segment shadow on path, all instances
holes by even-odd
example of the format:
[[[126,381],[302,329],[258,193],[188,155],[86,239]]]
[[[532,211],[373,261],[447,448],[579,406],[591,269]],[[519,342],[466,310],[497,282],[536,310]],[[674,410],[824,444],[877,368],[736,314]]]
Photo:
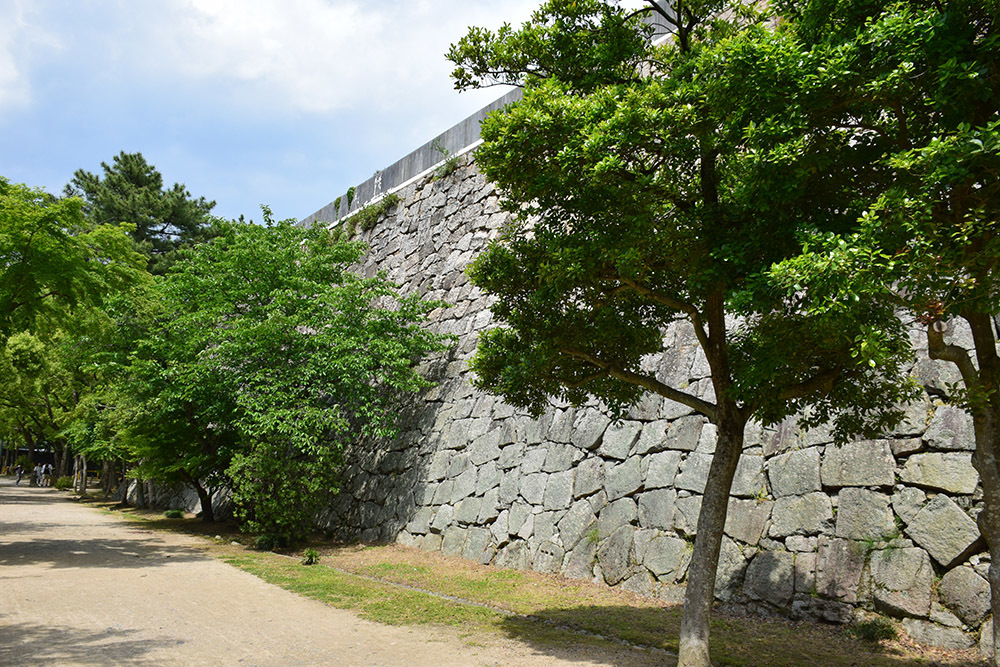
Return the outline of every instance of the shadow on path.
[[[156,541],[133,537],[127,540],[104,539],[96,537],[75,539],[47,538],[13,541],[0,544],[0,566],[13,565],[43,564],[53,568],[143,568],[154,567],[174,562],[183,562],[206,558],[204,554],[194,549],[172,546],[168,547]],[[0,523],[0,531],[6,532],[6,525]]]
[[[113,627],[100,631],[91,631],[55,626],[42,626],[23,623],[9,623],[10,617],[0,616],[0,665],[38,666],[68,663],[78,665],[115,665],[148,664],[147,656],[151,651],[178,645],[178,640],[147,640],[129,639],[134,631]]]
[[[173,562],[180,562],[204,558],[204,554],[194,548],[165,544],[154,531],[115,524],[113,537],[100,522],[83,521],[76,523],[72,518],[27,520],[19,507],[65,504],[75,504],[74,499],[49,489],[15,487],[10,479],[0,480],[0,497],[5,505],[0,514],[0,565],[46,565],[52,568],[130,568],[153,567]],[[43,513],[33,512],[29,516],[48,516]],[[93,519],[92,515],[80,514],[81,518]],[[74,537],[47,537],[68,534]],[[17,521],[6,520],[16,514]]]

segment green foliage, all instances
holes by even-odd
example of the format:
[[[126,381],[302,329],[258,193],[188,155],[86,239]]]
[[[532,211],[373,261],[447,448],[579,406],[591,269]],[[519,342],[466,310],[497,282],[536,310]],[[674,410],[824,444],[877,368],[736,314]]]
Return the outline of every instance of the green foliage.
[[[171,519],[184,519],[184,512],[179,509],[169,509],[164,512],[164,517]]]
[[[910,354],[905,333],[886,301],[860,294],[834,311],[816,309],[810,293],[772,279],[769,267],[799,254],[805,233],[835,233],[852,225],[860,209],[845,196],[864,153],[839,136],[805,137],[811,118],[804,112],[813,65],[789,31],[771,29],[769,15],[756,12],[757,3],[729,3],[735,13],[718,19],[719,3],[684,7],[690,14],[662,46],[649,46],[647,26],[615,3],[547,1],[519,31],[506,26],[496,33],[474,29],[450,51],[459,88],[505,82],[524,85],[524,98],[485,119],[476,162],[504,197],[515,222],[468,269],[473,282],[496,299],[492,311],[502,325],[483,334],[473,363],[479,387],[502,394],[509,403],[538,412],[555,396],[578,405],[596,396],[620,417],[650,389],[717,419],[720,409],[770,425],[790,415],[807,415],[806,426],[834,419],[837,436],[883,433],[901,418],[895,406],[913,393],[902,377]],[[671,351],[663,332],[680,319],[687,319],[708,359],[717,401],[707,401],[686,390],[687,377],[670,386],[660,382],[643,360]]]
[[[217,237],[186,252],[158,285],[154,322],[138,343],[128,371],[129,436],[142,463],[136,473],[145,477],[232,488],[238,518],[247,529],[297,539],[308,532],[317,513],[337,490],[340,454],[345,445],[359,438],[393,434],[398,396],[429,385],[414,369],[427,353],[444,349],[444,338],[423,331],[419,323],[438,304],[399,294],[383,275],[363,279],[349,271],[365,250],[363,244],[333,241],[324,227],[301,228],[291,221],[274,222],[265,208],[265,226],[219,221]]]
[[[364,207],[354,214],[349,222],[353,221],[362,231],[367,231],[373,228],[382,217],[398,204],[399,200],[398,194],[394,193],[389,193],[384,196],[377,202]]]
[[[64,476],[58,478],[55,482],[54,487],[58,490],[68,490],[73,488],[73,478],[69,476]]]
[[[254,543],[254,548],[259,551],[272,551],[288,547],[288,540],[286,536],[275,534],[261,534],[256,537]]]
[[[80,170],[75,171],[73,179],[65,188],[66,195],[83,197],[85,215],[98,224],[118,225],[124,222],[134,226],[131,234],[137,249],[149,258],[150,272],[162,274],[175,258],[177,249],[205,240],[212,235],[209,214],[215,203],[202,198],[193,199],[183,184],[175,184],[169,189],[164,188],[162,176],[140,153],[121,153],[113,157],[112,164],[102,163],[103,176]]]
[[[126,226],[115,224],[90,225],[84,218],[82,202],[78,199],[56,199],[45,193],[0,178],[0,340],[17,331],[31,330],[37,335],[43,327],[53,327],[70,320],[74,309],[101,304],[107,295],[128,285],[138,279],[141,257],[132,252]]]
[[[355,188],[356,187],[352,186],[348,188],[346,195],[347,206],[349,210],[354,200],[355,192]]]
[[[460,164],[460,160],[458,156],[452,155],[450,151],[437,141],[432,144],[431,148],[441,155],[443,162],[435,171],[434,176],[434,180],[438,180],[446,178],[456,171]]]
[[[317,564],[319,561],[320,556],[318,551],[312,548],[308,548],[303,552],[303,557],[301,561],[302,564],[307,566]]]
[[[620,420],[650,391],[700,412],[718,426],[718,441],[702,507],[726,501],[749,419],[769,426],[796,415],[804,427],[832,421],[835,439],[882,435],[902,421],[899,405],[916,393],[905,377],[911,357],[908,338],[890,303],[873,292],[857,292],[833,308],[821,307],[826,294],[774,276],[772,266],[799,257],[805,237],[850,231],[863,209],[856,196],[855,175],[870,159],[871,143],[836,132],[812,132],[817,63],[765,2],[646,3],[646,10],[659,12],[673,34],[656,46],[639,13],[604,0],[549,0],[518,30],[505,26],[495,33],[473,28],[450,52],[459,89],[502,83],[523,86],[523,99],[486,117],[476,163],[502,196],[513,222],[469,267],[470,280],[494,300],[491,309],[500,326],[482,334],[472,364],[478,387],[501,395],[509,403],[539,415],[555,398],[577,406],[598,399]],[[708,664],[708,621],[713,598],[713,568],[724,526],[724,512],[703,515],[691,565],[679,659],[682,664]],[[691,346],[696,340],[707,363],[711,385],[690,387]]]
[[[21,454],[23,455],[18,455],[15,461],[15,466],[20,464],[25,474],[28,474],[33,468],[34,464],[32,461],[30,456],[25,454]]]
[[[128,225],[97,225],[85,218],[80,199],[56,199],[46,193],[0,179],[0,397],[0,431],[7,437],[22,440],[29,447],[49,446],[61,457],[73,439],[81,439],[87,425],[76,423],[87,406],[95,405],[94,393],[104,391],[111,373],[103,356],[113,328],[108,309],[123,295],[148,283],[145,258],[134,252]]]
[[[339,214],[340,205],[342,200],[342,197],[338,196],[333,202],[333,206],[336,212]]]

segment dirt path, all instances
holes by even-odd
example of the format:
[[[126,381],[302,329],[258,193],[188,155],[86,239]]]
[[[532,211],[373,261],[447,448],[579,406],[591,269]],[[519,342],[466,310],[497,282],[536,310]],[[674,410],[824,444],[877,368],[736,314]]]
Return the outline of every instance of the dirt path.
[[[656,665],[662,658],[627,650],[600,650],[585,646],[567,649],[544,649],[509,640],[469,646],[448,630],[383,626],[283,590],[203,554],[198,538],[149,531],[121,521],[94,508],[80,505],[55,490],[13,486],[11,478],[0,479],[0,665],[365,665],[529,665]]]

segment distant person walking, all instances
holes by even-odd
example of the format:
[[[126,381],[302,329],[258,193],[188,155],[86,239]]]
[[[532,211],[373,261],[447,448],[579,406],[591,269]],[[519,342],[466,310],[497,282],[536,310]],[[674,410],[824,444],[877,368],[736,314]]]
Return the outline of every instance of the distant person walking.
[[[14,472],[16,476],[16,486],[20,486],[19,485],[24,473],[24,469],[21,464],[17,464],[14,469]]]
[[[34,466],[32,473],[32,486],[41,486],[42,472],[42,467],[40,463],[39,463]]]
[[[42,487],[50,487],[52,484],[52,476],[53,468],[51,464],[47,463],[43,465],[42,472]]]

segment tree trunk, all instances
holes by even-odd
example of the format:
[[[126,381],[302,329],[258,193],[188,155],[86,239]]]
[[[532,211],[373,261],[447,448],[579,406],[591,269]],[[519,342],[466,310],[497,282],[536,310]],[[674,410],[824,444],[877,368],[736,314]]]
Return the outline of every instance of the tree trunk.
[[[139,509],[147,509],[147,500],[145,490],[145,484],[144,480],[138,479],[136,481],[136,496],[135,507]]]
[[[119,488],[120,504],[124,507],[129,507],[129,502],[128,495],[129,479],[127,475],[127,468],[124,462],[122,464],[122,471],[121,478],[119,482]]]
[[[80,455],[81,463],[81,472],[80,495],[81,497],[85,497],[87,494],[87,463],[86,456]]]
[[[714,600],[715,582],[729,500],[729,494],[743,447],[745,420],[735,414],[735,410],[720,404],[717,445],[710,468],[697,525],[697,531],[691,563],[688,572],[680,634],[678,667],[711,667],[709,652],[710,619]]]
[[[930,358],[952,362],[959,370],[970,399],[967,410],[973,417],[975,446],[971,462],[979,474],[984,494],[984,507],[977,520],[980,532],[987,544],[991,559],[988,576],[991,592],[991,610],[993,618],[993,654],[988,662],[995,667],[1000,667],[1000,552],[1000,394],[1000,357],[997,350],[997,333],[993,328],[994,321],[984,314],[974,312],[962,314],[972,332],[978,369],[973,363],[968,351],[958,346],[946,343],[942,333],[929,325],[927,329],[928,351]]]
[[[109,460],[104,460],[102,463],[101,484],[101,488],[105,501],[110,497],[113,484],[114,470],[114,463]]]
[[[203,486],[199,480],[191,475],[185,473],[185,477],[187,482],[196,492],[199,498],[202,516],[202,520],[206,522],[215,522],[211,491]]]
[[[993,396],[991,403],[995,404],[984,410],[973,410],[973,420],[975,433],[976,449],[973,455],[973,464],[979,473],[984,493],[984,507],[977,520],[980,532],[987,544],[991,560],[988,575],[991,592],[991,608],[993,620],[993,654],[990,658],[990,664],[996,667],[1000,667],[1000,456],[1000,398]]]
[[[68,448],[64,447],[57,454],[57,478],[68,476],[69,472],[68,460],[69,456]]]
[[[57,480],[62,474],[62,462],[64,461],[67,454],[68,447],[64,441],[58,439],[53,442],[54,463],[53,470],[53,475]]]

